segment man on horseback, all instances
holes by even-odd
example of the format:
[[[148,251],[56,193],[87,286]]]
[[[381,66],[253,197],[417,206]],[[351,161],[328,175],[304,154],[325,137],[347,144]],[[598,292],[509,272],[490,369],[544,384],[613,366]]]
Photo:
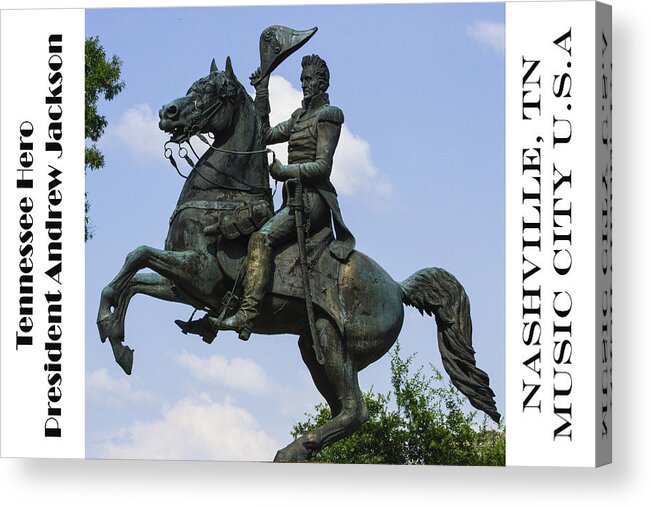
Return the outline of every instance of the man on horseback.
[[[303,106],[296,110],[289,119],[271,128],[269,121],[270,108],[268,87],[269,75],[260,80],[261,68],[252,74],[251,81],[256,90],[255,105],[266,129],[266,145],[288,142],[288,165],[275,160],[271,167],[271,176],[278,181],[286,182],[291,179],[299,179],[303,187],[303,202],[306,221],[312,230],[316,231],[333,223],[337,239],[330,244],[330,253],[341,262],[346,262],[355,245],[354,237],[343,222],[335,190],[330,180],[333,159],[344,119],[343,111],[330,104],[327,90],[329,86],[329,70],[325,61],[315,54],[303,57],[301,80],[303,92]],[[297,239],[296,219],[294,213],[287,204],[287,189],[283,186],[283,206],[260,230],[252,234],[248,247],[248,268],[244,281],[244,298],[237,313],[223,321],[222,326],[234,329],[249,328],[257,315],[269,281],[273,252]]]
[[[358,373],[388,352],[396,341],[404,320],[404,304],[436,317],[438,344],[443,364],[454,385],[477,407],[498,422],[499,417],[487,374],[475,365],[469,297],[457,279],[442,268],[425,268],[399,283],[369,256],[354,251],[354,238],[344,224],[330,177],[333,159],[344,119],[342,111],[328,103],[329,70],[323,59],[313,55],[302,60],[303,105],[286,121],[272,128],[269,123],[268,75],[290,54],[303,45],[317,30],[298,31],[275,25],[265,29],[260,38],[261,69],[251,76],[257,94],[254,102],[234,74],[229,57],[224,71],[218,71],[213,60],[209,75],[195,81],[186,94],[161,107],[159,128],[170,135],[170,142],[180,145],[195,134],[211,147],[196,163],[180,153],[193,168],[183,185],[163,249],[141,245],[127,255],[125,263],[114,279],[102,291],[96,320],[101,341],[109,341],[116,361],[127,375],[132,373],[133,350],[125,344],[125,315],[134,294],[142,294],[208,311],[202,319],[176,322],[184,333],[198,334],[210,344],[220,328],[236,329],[243,340],[255,329],[262,334],[289,333],[299,336],[298,346],[317,388],[330,406],[332,418],[277,452],[274,461],[305,461],[329,445],[357,431],[369,416],[358,381]],[[273,162],[270,175],[283,183],[283,207],[272,217],[266,145],[289,141],[289,163]],[[248,267],[243,281],[244,297],[240,309],[231,316],[244,259],[243,243],[248,244]],[[305,234],[312,230],[312,243],[317,246],[311,256],[316,291],[312,294]],[[270,283],[272,265],[275,269],[273,292],[277,299],[261,304]],[[166,155],[175,168],[176,161],[166,150]],[[299,266],[302,284],[296,283]],[[203,138],[212,133],[213,144]],[[306,308],[299,306],[303,296]],[[216,239],[220,233],[227,241]]]

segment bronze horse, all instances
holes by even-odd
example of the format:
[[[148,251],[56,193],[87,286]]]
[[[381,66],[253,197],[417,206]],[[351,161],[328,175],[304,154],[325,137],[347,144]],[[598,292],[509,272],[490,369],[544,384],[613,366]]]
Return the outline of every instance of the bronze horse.
[[[101,341],[109,339],[116,360],[128,375],[132,372],[133,350],[123,344],[125,315],[131,298],[138,293],[168,301],[181,302],[214,316],[234,313],[236,309],[223,304],[241,278],[249,230],[234,238],[219,227],[241,209],[257,209],[268,215],[273,212],[263,128],[253,101],[235,75],[228,58],[224,71],[218,71],[213,59],[210,73],[193,84],[186,95],[167,104],[160,111],[160,128],[171,135],[171,142],[180,143],[197,134],[204,141],[209,133],[214,139],[207,151],[199,158],[188,176],[171,219],[164,250],[142,245],[129,253],[120,272],[102,291],[97,320]],[[396,282],[371,258],[355,250],[345,264],[330,256],[327,247],[320,262],[336,275],[334,286],[338,293],[339,308],[316,308],[316,328],[323,346],[323,365],[318,361],[313,346],[305,303],[302,298],[270,291],[264,301],[252,332],[262,334],[294,334],[299,336],[298,347],[316,386],[330,406],[332,417],[330,421],[298,438],[276,454],[274,461],[305,461],[325,447],[355,432],[369,417],[358,383],[358,372],[387,353],[396,341],[403,323],[404,303],[435,317],[438,328],[438,343],[444,367],[454,384],[474,406],[498,421],[499,417],[487,374],[475,366],[469,302],[463,287],[451,274],[440,268],[428,268],[419,271],[401,283]],[[320,237],[332,238],[331,231],[324,230]],[[138,273],[148,267],[155,273]]]

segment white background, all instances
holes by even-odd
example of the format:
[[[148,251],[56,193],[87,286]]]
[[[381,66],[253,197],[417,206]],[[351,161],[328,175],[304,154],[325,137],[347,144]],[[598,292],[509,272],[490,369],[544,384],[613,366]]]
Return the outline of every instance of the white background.
[[[647,388],[651,342],[647,326],[650,304],[651,272],[648,267],[651,202],[648,193],[651,189],[646,133],[651,132],[649,50],[651,43],[647,2],[640,0],[610,0],[613,6],[614,88],[614,279],[614,421],[613,464],[599,469],[527,468],[500,469],[437,467],[409,467],[243,464],[180,462],[51,460],[0,459],[0,505],[142,505],[250,504],[329,505],[335,503],[422,505],[558,505],[645,505],[651,498],[649,475],[651,405]],[[53,2],[3,0],[3,7],[34,6],[51,7]],[[90,3],[58,1],[56,5],[64,7],[81,7]],[[97,3],[92,5],[127,6],[129,2]],[[156,5],[178,5],[178,2],[157,0]],[[193,0],[193,5],[208,5],[212,3]],[[151,5],[139,0],[138,5]]]
[[[2,103],[6,108],[2,117],[3,138],[7,147],[2,153],[3,173],[2,230],[4,241],[11,242],[20,233],[18,200],[25,196],[32,197],[34,205],[32,213],[34,224],[44,224],[48,215],[47,185],[49,181],[47,163],[60,169],[62,201],[56,208],[65,218],[62,222],[63,238],[61,288],[34,269],[34,327],[32,334],[35,345],[17,350],[11,337],[18,321],[18,305],[11,308],[8,302],[17,300],[19,296],[17,265],[19,261],[18,249],[3,247],[2,260],[3,285],[2,296],[4,312],[2,316],[2,378],[14,381],[2,384],[2,456],[55,456],[79,457],[85,454],[84,412],[85,404],[85,342],[83,319],[77,318],[84,313],[84,272],[77,267],[84,264],[84,240],[83,233],[84,187],[82,142],[84,110],[83,93],[84,68],[83,64],[84,10],[2,12],[3,41],[21,41],[19,51],[15,45],[3,47],[3,73]],[[53,153],[44,152],[45,131],[50,122],[45,102],[42,78],[49,70],[48,33],[56,25],[64,37],[65,93],[61,93],[64,111],[63,130],[68,138],[77,142],[66,144],[60,159]],[[55,418],[61,429],[61,438],[48,438],[43,434],[48,404],[47,375],[38,373],[47,358],[43,338],[49,330],[46,315],[48,308],[43,293],[60,290],[62,295],[61,328],[63,335],[60,341],[63,355],[58,364],[62,368],[61,403],[52,403],[52,407],[62,407],[62,415]],[[34,125],[34,188],[28,191],[15,190],[16,172],[13,168],[19,156],[18,145],[10,146],[10,139],[18,134],[16,126],[27,119]],[[34,266],[52,266],[47,257],[48,232],[42,227],[33,226],[34,250],[32,257]],[[19,71],[22,79],[12,80]]]
[[[563,2],[527,4],[521,2],[506,8],[506,151],[505,233],[506,241],[505,269],[506,403],[507,465],[530,465],[593,466],[596,460],[596,446],[603,443],[597,437],[595,384],[597,361],[595,305],[596,294],[595,239],[595,203],[597,188],[595,158],[597,143],[594,127],[585,129],[595,117],[596,91],[594,81],[601,57],[601,24],[597,27],[597,11],[591,2]],[[522,148],[541,148],[541,250],[522,247],[523,220],[536,220],[531,201],[523,202],[522,190],[534,191],[533,171],[523,172]],[[542,79],[540,116],[534,111],[529,111],[530,120],[522,120],[523,57],[542,61],[529,80]],[[532,289],[541,286],[541,314],[536,319],[543,329],[539,347],[522,343],[523,323],[534,320],[531,316],[523,317],[523,304],[534,306],[523,294],[523,286]],[[554,97],[550,82],[555,72],[565,72],[570,59],[572,82],[571,113],[566,108],[568,101]],[[565,208],[570,201],[572,210],[571,225],[558,219],[564,233],[571,231],[571,246],[566,242],[555,243],[552,238],[558,231],[551,224],[551,210]],[[568,318],[560,319],[551,308],[554,291],[567,291],[571,296],[571,312]],[[569,273],[561,276],[554,271],[554,249],[567,247],[575,261]],[[554,410],[570,406],[571,410],[571,439],[553,436],[562,423]],[[562,125],[554,128],[553,117],[572,121],[572,138],[570,144],[554,146],[552,136],[562,135]],[[556,364],[555,342],[570,338],[572,354],[570,365]],[[541,403],[541,410],[521,408],[527,392],[522,383],[540,383],[541,389],[528,404],[534,406]],[[552,41],[566,32],[571,25],[572,55],[552,45]],[[571,185],[561,184],[557,192],[551,189],[558,176],[553,174],[552,165],[565,175],[571,171]],[[523,254],[542,269],[524,283],[522,271],[532,266],[523,264]],[[541,377],[536,376],[522,364],[538,352]],[[566,325],[571,321],[571,334],[551,332],[555,325]],[[568,386],[568,372],[572,391],[569,396],[555,396],[554,391]],[[536,143],[537,136],[542,136],[546,142]],[[559,206],[554,206],[554,199],[562,199]],[[534,89],[528,100],[539,92]],[[532,230],[527,239],[535,238]],[[606,161],[599,159],[598,168]]]

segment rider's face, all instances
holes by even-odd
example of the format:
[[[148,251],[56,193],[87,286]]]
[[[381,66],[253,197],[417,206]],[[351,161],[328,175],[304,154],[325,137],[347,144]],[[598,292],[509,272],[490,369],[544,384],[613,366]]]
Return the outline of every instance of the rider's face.
[[[309,101],[311,99],[315,96],[320,93],[319,81],[314,73],[308,69],[303,71],[301,75],[301,79],[303,94],[304,99]]]

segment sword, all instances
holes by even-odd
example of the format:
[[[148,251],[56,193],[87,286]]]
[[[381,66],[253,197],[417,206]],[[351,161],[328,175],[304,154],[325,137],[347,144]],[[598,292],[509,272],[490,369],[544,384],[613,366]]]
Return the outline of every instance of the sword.
[[[325,361],[322,351],[316,324],[309,279],[309,270],[306,247],[305,228],[303,221],[304,206],[303,203],[303,188],[300,178],[287,180],[286,184],[289,196],[288,204],[294,212],[298,242],[299,258],[301,266],[302,278],[309,326],[312,339],[313,347],[318,363],[323,365]]]

